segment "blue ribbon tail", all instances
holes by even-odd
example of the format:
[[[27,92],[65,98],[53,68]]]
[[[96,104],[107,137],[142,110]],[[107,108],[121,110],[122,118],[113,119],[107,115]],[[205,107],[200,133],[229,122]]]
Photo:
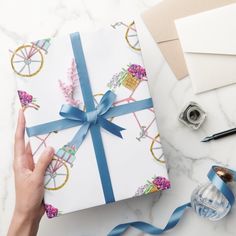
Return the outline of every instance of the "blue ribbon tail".
[[[123,234],[129,227],[133,227],[139,230],[152,235],[157,235],[161,234],[170,229],[174,228],[178,223],[187,208],[191,207],[191,203],[187,203],[187,204],[181,206],[175,209],[175,210],[172,214],[167,224],[163,229],[159,228],[158,228],[148,223],[136,221],[138,222],[132,222],[118,225],[114,228],[112,230],[108,235],[109,236],[119,236]],[[232,207],[233,203],[234,205],[235,199],[234,195],[230,188],[227,184],[217,173],[217,168],[220,166],[212,166],[208,174],[208,177],[211,182],[225,197],[229,202],[229,203]],[[236,181],[236,171],[226,168],[232,176],[234,181]]]
[[[186,209],[191,207],[191,203],[187,203],[175,209],[170,218],[167,224],[163,229],[159,228],[147,223],[139,221],[122,224],[119,225],[112,229],[112,231],[107,235],[110,236],[118,236],[122,235],[125,231],[127,231],[129,227],[133,227],[145,233],[153,235],[159,235],[163,233],[163,232],[172,228],[176,226],[183,215]]]
[[[82,125],[79,130],[73,138],[73,139],[67,144],[71,146],[74,145],[77,147],[75,148],[79,148],[86,136],[88,132],[90,125],[90,123],[86,123]]]
[[[123,138],[121,132],[121,131],[125,130],[125,129],[107,120],[102,117],[99,117],[98,120],[100,125],[109,132],[121,138]]]

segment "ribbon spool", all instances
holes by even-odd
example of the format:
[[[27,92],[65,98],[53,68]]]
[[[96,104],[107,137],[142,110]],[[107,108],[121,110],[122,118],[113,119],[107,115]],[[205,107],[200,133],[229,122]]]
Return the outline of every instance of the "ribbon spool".
[[[191,205],[197,214],[201,216],[210,219],[208,220],[216,221],[221,219],[228,214],[231,208],[231,205],[227,199],[222,192],[218,190],[216,186],[211,182],[201,185],[194,190],[191,197]],[[233,181],[233,174],[226,168],[217,166],[213,168],[215,172],[215,173],[226,184]]]
[[[159,228],[145,222],[138,221],[117,225],[107,236],[119,236],[123,234],[129,227],[133,227],[145,233],[153,235],[159,235],[170,229],[174,228],[176,226],[183,215],[186,209],[193,208],[196,213],[201,216],[209,219],[215,221],[219,220],[226,216],[230,211],[235,201],[234,195],[230,188],[230,187],[226,184],[236,180],[236,171],[224,167],[218,166],[212,166],[208,174],[208,178],[211,182],[198,186],[193,192],[191,198],[191,202],[185,204],[175,209],[166,225],[163,229]]]

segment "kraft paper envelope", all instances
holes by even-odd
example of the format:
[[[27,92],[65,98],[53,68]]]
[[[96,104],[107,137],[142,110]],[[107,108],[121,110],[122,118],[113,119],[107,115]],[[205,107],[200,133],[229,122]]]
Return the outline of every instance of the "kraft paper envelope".
[[[231,84],[236,82],[236,4],[232,4],[226,6],[192,16],[187,17],[182,19],[176,20],[176,25],[189,73],[193,86],[195,92],[198,93],[217,88]]]
[[[183,54],[176,30],[174,20],[180,18],[198,13],[219,7],[236,2],[236,0],[165,0],[160,3],[142,14],[142,17],[145,23],[152,35],[155,41],[158,45],[163,55],[170,66],[175,75],[177,79],[182,79],[188,75],[188,71],[185,63]]]

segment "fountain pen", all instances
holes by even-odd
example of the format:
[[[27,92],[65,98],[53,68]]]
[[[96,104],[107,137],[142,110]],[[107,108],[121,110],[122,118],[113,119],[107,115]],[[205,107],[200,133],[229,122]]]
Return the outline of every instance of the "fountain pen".
[[[200,142],[209,142],[209,141],[218,139],[231,135],[236,134],[236,128],[232,128],[234,129],[231,129],[221,132],[214,134],[211,136],[206,137]]]

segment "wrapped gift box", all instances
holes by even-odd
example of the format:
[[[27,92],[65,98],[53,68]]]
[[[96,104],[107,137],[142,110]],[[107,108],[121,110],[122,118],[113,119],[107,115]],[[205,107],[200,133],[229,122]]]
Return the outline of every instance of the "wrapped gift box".
[[[19,99],[25,113],[27,124],[27,132],[29,136],[35,161],[38,159],[45,146],[52,146],[56,150],[55,155],[45,174],[45,206],[48,217],[53,217],[70,212],[158,191],[168,189],[170,185],[167,174],[164,157],[148,87],[146,72],[142,64],[142,57],[134,24],[128,25],[120,22],[117,27],[103,29],[93,33],[74,33],[70,35],[50,39],[40,40],[22,45],[11,51],[11,65],[17,81]]]

